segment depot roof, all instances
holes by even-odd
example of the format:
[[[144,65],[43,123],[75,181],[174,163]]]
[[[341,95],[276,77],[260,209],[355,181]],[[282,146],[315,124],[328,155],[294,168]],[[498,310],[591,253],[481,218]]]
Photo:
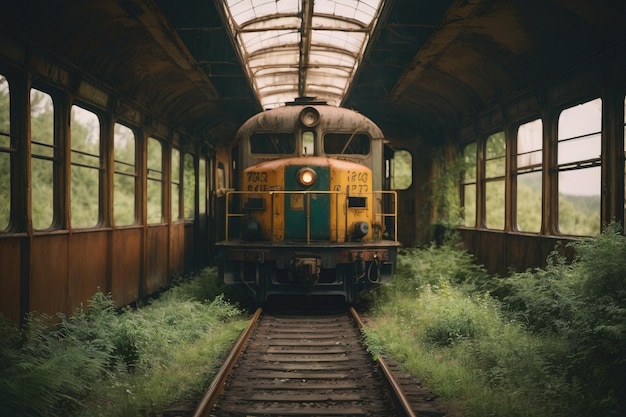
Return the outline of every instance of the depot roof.
[[[273,108],[301,96],[313,96],[332,105],[340,105],[356,72],[385,0],[222,0],[228,25],[253,88],[263,108]]]

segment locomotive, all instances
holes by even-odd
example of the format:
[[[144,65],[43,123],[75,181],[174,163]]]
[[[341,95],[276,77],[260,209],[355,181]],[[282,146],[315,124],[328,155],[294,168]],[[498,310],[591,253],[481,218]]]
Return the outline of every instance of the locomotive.
[[[237,131],[233,153],[233,179],[239,188],[226,192],[225,239],[216,244],[220,278],[228,285],[239,286],[258,303],[266,302],[274,296],[295,295],[343,297],[348,303],[356,302],[365,293],[391,280],[395,270],[397,253],[400,245],[396,238],[397,222],[396,193],[390,190],[390,169],[393,152],[386,144],[381,131],[374,122],[356,111],[331,105],[305,97],[251,117]]]

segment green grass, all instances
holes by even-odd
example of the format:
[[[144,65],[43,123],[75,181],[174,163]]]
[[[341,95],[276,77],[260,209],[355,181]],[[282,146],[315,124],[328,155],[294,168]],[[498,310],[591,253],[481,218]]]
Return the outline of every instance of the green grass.
[[[438,394],[450,416],[476,417],[493,416],[505,417],[614,416],[623,415],[626,375],[626,238],[610,226],[602,236],[582,240],[573,245],[578,257],[572,264],[553,253],[546,268],[514,274],[504,278],[490,276],[479,266],[475,265],[470,255],[449,245],[405,250],[398,261],[398,273],[393,282],[369,299],[373,309],[366,336],[369,349],[375,354],[382,353],[399,361],[407,370],[420,378],[427,387]]]
[[[103,294],[95,294],[88,304],[70,317],[59,316],[56,323],[43,316],[32,316],[24,331],[19,331],[6,321],[2,322],[0,337],[0,415],[23,416],[46,416],[55,415],[78,416],[128,417],[159,413],[173,403],[195,398],[207,388],[221,364],[221,360],[247,322],[246,314],[221,294],[215,270],[207,269],[197,276],[181,283],[140,309],[118,312],[111,299]]]

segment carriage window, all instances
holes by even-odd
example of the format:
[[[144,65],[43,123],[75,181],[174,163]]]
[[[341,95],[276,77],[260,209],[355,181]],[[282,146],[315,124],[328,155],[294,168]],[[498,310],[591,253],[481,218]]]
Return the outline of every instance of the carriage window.
[[[148,224],[161,223],[163,220],[162,200],[163,202],[163,157],[162,144],[156,139],[148,138],[147,159],[147,220]]]
[[[505,168],[506,148],[504,132],[499,132],[488,137],[486,142],[485,157],[485,224],[487,228],[504,230],[505,216]]]
[[[461,201],[463,209],[464,226],[471,227],[476,227],[476,219],[477,183],[477,143],[472,143],[465,146],[463,153],[463,159],[464,169],[461,187]]]
[[[368,155],[370,151],[370,138],[367,134],[361,133],[326,133],[324,136],[324,153],[331,155],[352,154],[363,155]]]
[[[180,152],[177,148],[172,148],[171,155],[171,212],[172,220],[181,220],[181,199],[180,201],[181,190],[180,159]]]
[[[31,191],[32,201],[32,220],[33,228],[40,230],[52,227],[54,216],[54,167],[55,163],[54,124],[54,108],[53,101],[50,95],[35,89],[31,89],[30,97],[31,119],[31,159],[32,187]]]
[[[184,183],[183,187],[184,195],[184,219],[194,219],[195,215],[195,194],[196,180],[194,163],[194,159],[193,155],[189,153],[185,153],[184,158],[183,177]]]
[[[95,227],[99,220],[100,155],[100,121],[96,114],[78,106],[74,105],[71,110],[71,124],[70,128],[71,140],[71,219],[72,227],[77,228]]]
[[[289,155],[295,153],[295,137],[293,133],[253,133],[250,138],[250,153],[255,154],[282,155]]]
[[[0,75],[0,230],[4,230],[9,226],[10,216],[11,172],[11,154],[10,123],[10,98],[8,81],[4,76]]]
[[[600,232],[601,192],[601,140],[602,102],[600,98],[566,109],[559,115],[558,130],[558,223],[559,231],[566,234],[581,235],[593,235]]]
[[[314,134],[313,132],[306,131],[308,132],[303,132],[302,137],[302,155],[306,156],[309,155],[315,155]]]
[[[199,191],[199,214],[203,215],[207,213],[207,165],[205,157],[201,157],[199,161],[199,173],[198,177]]]
[[[405,150],[399,150],[394,152],[394,156],[391,163],[391,188],[395,190],[404,190],[409,188],[412,183],[412,157],[411,153]]]
[[[519,126],[517,136],[516,183],[517,181],[516,202],[517,225],[519,231],[539,232],[541,227],[542,199],[542,133],[543,127],[541,118]]]
[[[129,128],[120,124],[115,124],[114,129],[114,193],[113,197],[114,223],[116,226],[125,225],[131,225],[135,223],[136,189],[137,174],[136,169],[136,141],[134,132]]]

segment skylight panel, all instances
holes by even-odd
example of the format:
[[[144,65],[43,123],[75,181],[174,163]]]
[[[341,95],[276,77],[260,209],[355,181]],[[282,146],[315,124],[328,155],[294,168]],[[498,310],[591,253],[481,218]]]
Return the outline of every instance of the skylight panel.
[[[240,58],[261,105],[265,108],[277,107],[300,96],[317,96],[317,100],[324,100],[333,105],[340,105],[356,72],[366,46],[382,8],[384,0],[222,0],[226,18],[234,41],[239,50]],[[313,16],[307,5],[313,3]],[[310,50],[303,50],[306,45]]]

